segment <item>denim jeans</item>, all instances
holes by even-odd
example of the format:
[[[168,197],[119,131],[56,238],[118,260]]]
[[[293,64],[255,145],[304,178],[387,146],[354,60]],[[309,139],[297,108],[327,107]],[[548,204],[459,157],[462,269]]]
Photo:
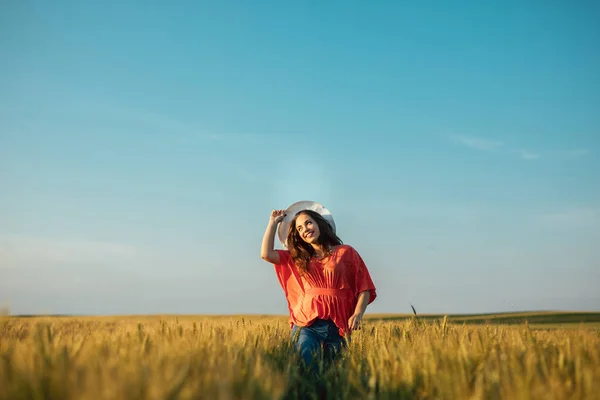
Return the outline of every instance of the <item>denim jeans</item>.
[[[326,366],[335,359],[347,345],[346,339],[339,334],[338,327],[330,320],[317,319],[309,326],[305,327],[301,327],[294,325],[292,329],[292,338],[294,341],[294,346],[303,361],[304,367],[317,376],[319,370],[319,363],[322,359]]]

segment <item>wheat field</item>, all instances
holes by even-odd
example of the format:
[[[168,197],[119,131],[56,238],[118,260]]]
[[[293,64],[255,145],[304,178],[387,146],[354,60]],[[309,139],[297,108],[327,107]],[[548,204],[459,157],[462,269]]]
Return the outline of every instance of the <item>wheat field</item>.
[[[0,321],[0,399],[277,399],[308,398],[351,399],[600,399],[600,333],[598,329],[581,328],[536,330],[526,325],[469,325],[454,323],[447,318],[424,321],[412,318],[399,321],[366,320],[361,330],[355,332],[347,352],[329,369],[323,370],[321,382],[308,381],[299,375],[298,363],[290,347],[290,333],[286,318],[262,316],[251,317],[171,316],[133,317],[3,317]]]

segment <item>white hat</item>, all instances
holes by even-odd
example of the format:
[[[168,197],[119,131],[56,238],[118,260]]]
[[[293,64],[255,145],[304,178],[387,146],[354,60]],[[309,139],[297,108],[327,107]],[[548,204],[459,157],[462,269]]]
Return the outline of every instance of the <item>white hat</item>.
[[[290,223],[297,213],[303,210],[311,210],[320,214],[331,226],[334,233],[336,232],[336,228],[334,220],[329,210],[324,207],[320,204],[313,201],[299,201],[289,206],[285,211],[286,216],[284,218],[280,223],[278,230],[278,237],[283,246],[287,248],[287,239]]]

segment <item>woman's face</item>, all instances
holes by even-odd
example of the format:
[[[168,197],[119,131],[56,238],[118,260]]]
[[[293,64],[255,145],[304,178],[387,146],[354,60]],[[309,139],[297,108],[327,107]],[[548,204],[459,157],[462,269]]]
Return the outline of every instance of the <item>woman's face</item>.
[[[312,244],[317,243],[320,233],[319,227],[317,223],[310,216],[306,214],[300,214],[296,219],[296,229],[301,238],[307,243]]]

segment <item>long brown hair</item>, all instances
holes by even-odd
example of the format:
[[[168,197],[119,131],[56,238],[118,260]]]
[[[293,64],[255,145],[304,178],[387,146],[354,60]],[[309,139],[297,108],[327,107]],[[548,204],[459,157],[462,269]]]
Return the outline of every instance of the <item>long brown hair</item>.
[[[315,256],[315,251],[312,245],[304,241],[301,237],[296,228],[296,222],[298,217],[303,214],[310,216],[315,221],[319,228],[320,233],[316,243],[324,247],[326,252],[330,250],[334,247],[343,243],[339,237],[334,232],[332,227],[327,220],[323,218],[320,214],[312,210],[302,210],[296,214],[290,224],[288,233],[287,242],[293,262],[299,269],[302,273],[308,271],[308,265],[311,258]]]

